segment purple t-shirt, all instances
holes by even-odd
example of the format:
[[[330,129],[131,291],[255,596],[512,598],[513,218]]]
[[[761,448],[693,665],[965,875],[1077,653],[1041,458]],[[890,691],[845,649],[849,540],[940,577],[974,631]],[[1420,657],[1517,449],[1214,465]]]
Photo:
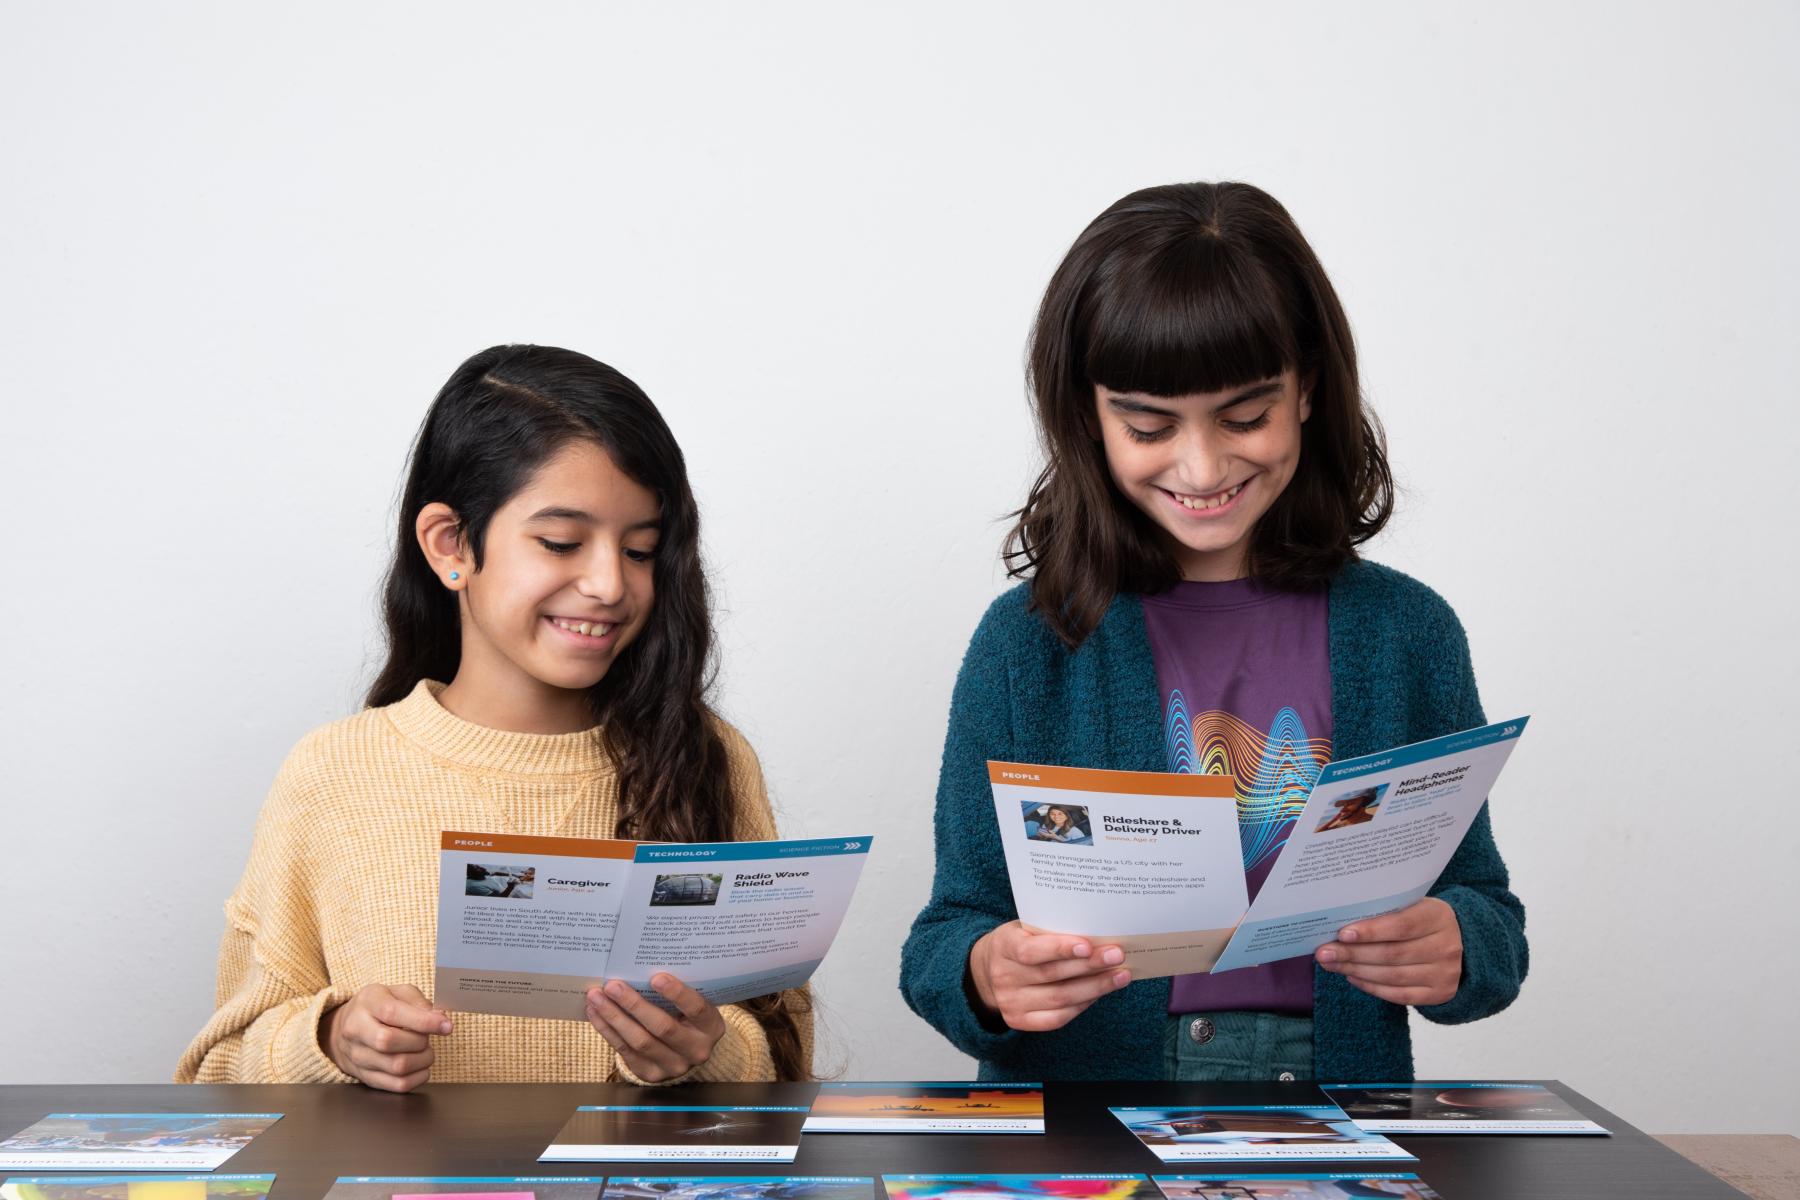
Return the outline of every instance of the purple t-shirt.
[[[1181,582],[1166,593],[1141,598],[1157,674],[1170,771],[1235,775],[1240,833],[1250,898],[1260,890],[1322,767],[1330,760],[1331,691],[1326,594],[1278,592],[1250,579],[1221,583]],[[1311,1014],[1313,1007],[1313,965],[1308,955],[1215,975],[1187,975],[1174,978],[1169,1010],[1173,1013],[1240,1010]]]

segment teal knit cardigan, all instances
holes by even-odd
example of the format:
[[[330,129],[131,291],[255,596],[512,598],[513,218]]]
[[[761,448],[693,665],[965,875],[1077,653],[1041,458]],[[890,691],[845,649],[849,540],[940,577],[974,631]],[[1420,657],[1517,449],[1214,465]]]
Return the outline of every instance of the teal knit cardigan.
[[[936,802],[936,870],[931,897],[913,925],[902,952],[901,991],[912,1009],[979,1062],[980,1080],[1153,1079],[1164,1077],[1163,1038],[1171,986],[1168,978],[1139,980],[1099,1000],[1065,1027],[1045,1034],[1000,1029],[978,1019],[965,992],[965,963],[975,940],[1015,916],[985,764],[988,759],[1148,771],[1167,770],[1157,679],[1140,603],[1130,594],[1116,597],[1096,631],[1072,654],[1028,606],[1028,589],[1021,584],[993,602],[973,636],[955,686]],[[1450,606],[1428,588],[1389,567],[1353,562],[1334,578],[1328,600],[1334,756],[1344,759],[1485,724],[1463,631]],[[1426,1019],[1449,1025],[1500,1012],[1516,997],[1528,966],[1523,907],[1513,894],[1484,806],[1430,894],[1452,905],[1464,942],[1463,977],[1456,996],[1442,1004],[1418,1009]],[[1406,1009],[1362,993],[1341,976],[1315,968],[1314,1074],[1324,1081],[1411,1080],[1413,1068]]]

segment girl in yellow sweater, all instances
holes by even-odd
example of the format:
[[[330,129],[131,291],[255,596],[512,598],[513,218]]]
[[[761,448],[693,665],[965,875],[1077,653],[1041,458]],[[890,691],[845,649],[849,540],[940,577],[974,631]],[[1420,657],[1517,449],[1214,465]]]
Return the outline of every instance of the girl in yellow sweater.
[[[667,973],[651,982],[681,1013],[672,1017],[615,979],[588,992],[587,1023],[441,1011],[431,1003],[439,833],[447,828],[555,836],[708,842],[777,836],[758,763],[747,742],[708,707],[714,637],[699,552],[698,516],[681,453],[655,406],[628,378],[589,357],[551,347],[497,346],[467,360],[438,393],[415,442],[383,604],[389,654],[361,713],[305,737],[285,762],[261,814],[245,876],[227,903],[214,1015],[180,1060],[177,1081],[354,1082],[399,1092],[436,1080],[672,1081],[798,1079],[810,1075],[812,1020],[803,990],[717,1008]]]

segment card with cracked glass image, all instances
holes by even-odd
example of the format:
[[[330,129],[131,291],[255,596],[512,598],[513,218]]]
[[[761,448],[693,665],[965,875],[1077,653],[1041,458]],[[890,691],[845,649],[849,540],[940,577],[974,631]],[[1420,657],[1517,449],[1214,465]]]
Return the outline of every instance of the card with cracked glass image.
[[[1032,931],[1082,936],[1099,945],[1119,945],[1134,979],[1203,972],[1214,964],[1248,905],[1234,780],[1231,776],[1104,770],[989,761],[988,771],[1012,895],[1020,921]]]
[[[698,1177],[612,1177],[608,1181],[602,1200],[875,1200],[874,1177],[767,1176],[757,1177],[720,1176]]]
[[[13,1176],[0,1183],[0,1200],[260,1200],[268,1195],[276,1175],[272,1174],[208,1174],[174,1175],[110,1175],[25,1177]]]
[[[805,1132],[1016,1133],[1042,1133],[1044,1129],[1044,1100],[1042,1083],[894,1082],[829,1082],[822,1085],[804,1126]]]
[[[1146,1176],[1134,1174],[935,1174],[927,1175],[882,1175],[889,1200],[1162,1200],[1158,1192]]]
[[[803,1106],[580,1106],[538,1161],[679,1161],[712,1162],[749,1161],[791,1162],[795,1158],[807,1108]]]
[[[0,1143],[0,1169],[173,1171],[178,1170],[211,1170],[221,1165],[281,1117],[281,1113],[162,1113],[53,1113]]]
[[[1364,1159],[1413,1160],[1417,1157],[1381,1136],[1361,1129],[1335,1104],[1311,1105],[1140,1107],[1113,1107],[1108,1110],[1164,1162],[1199,1161],[1259,1162],[1264,1161]]]
[[[1583,1115],[1560,1096],[1541,1085],[1519,1083],[1425,1081],[1408,1083],[1324,1084],[1320,1088],[1362,1128],[1372,1132],[1498,1134],[1609,1135],[1609,1131]]]
[[[1389,1173],[1322,1173],[1286,1175],[1186,1175],[1153,1177],[1166,1200],[1440,1200],[1440,1196],[1414,1174]]]
[[[579,1177],[403,1176],[363,1177],[338,1177],[323,1200],[598,1200],[605,1177]]]

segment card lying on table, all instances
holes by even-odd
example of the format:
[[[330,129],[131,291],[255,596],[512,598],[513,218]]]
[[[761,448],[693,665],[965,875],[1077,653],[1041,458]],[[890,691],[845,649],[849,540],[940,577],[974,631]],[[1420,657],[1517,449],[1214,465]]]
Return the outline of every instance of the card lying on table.
[[[281,1117],[281,1113],[65,1113],[49,1114],[40,1121],[0,1143],[0,1169],[99,1170],[212,1170],[226,1161]]]
[[[441,834],[435,1001],[450,1010],[585,1021],[586,989],[619,977],[660,1007],[671,1007],[648,983],[656,973],[667,971],[718,1005],[803,985],[822,961],[848,909],[872,840],[868,837],[696,844],[654,844],[623,841],[450,832]]]
[[[538,1161],[650,1161],[665,1160],[706,1162],[747,1161],[791,1162],[795,1157],[808,1108],[801,1106],[580,1106]]]
[[[1364,1130],[1383,1133],[1540,1134],[1608,1135],[1608,1130],[1584,1116],[1562,1098],[1541,1085],[1494,1082],[1417,1082],[1368,1084],[1324,1084],[1320,1088]]]
[[[268,1195],[276,1175],[272,1174],[194,1174],[186,1175],[65,1175],[38,1177],[10,1177],[0,1184],[0,1200],[257,1200]]]
[[[338,1177],[324,1200],[598,1200],[604,1177],[478,1177],[418,1176],[366,1177]]]
[[[1145,1176],[1132,1174],[936,1174],[928,1175],[882,1175],[889,1200],[1161,1200],[1155,1188]]]
[[[1108,1110],[1163,1161],[1228,1161],[1237,1162],[1362,1159],[1412,1160],[1416,1157],[1382,1136],[1361,1130],[1339,1107],[1328,1105],[1150,1107],[1113,1107]]]
[[[752,1177],[722,1176],[700,1177],[613,1177],[608,1180],[603,1200],[875,1200],[874,1177]]]
[[[1044,1129],[1044,1100],[1042,1083],[894,1082],[849,1082],[823,1084],[804,1126],[805,1132],[1006,1133],[1042,1133]]]
[[[1166,1200],[1338,1200],[1370,1200],[1373,1196],[1391,1200],[1440,1200],[1438,1194],[1422,1182],[1416,1174],[1374,1173],[1347,1173],[1282,1175],[1186,1175],[1153,1177]]]

